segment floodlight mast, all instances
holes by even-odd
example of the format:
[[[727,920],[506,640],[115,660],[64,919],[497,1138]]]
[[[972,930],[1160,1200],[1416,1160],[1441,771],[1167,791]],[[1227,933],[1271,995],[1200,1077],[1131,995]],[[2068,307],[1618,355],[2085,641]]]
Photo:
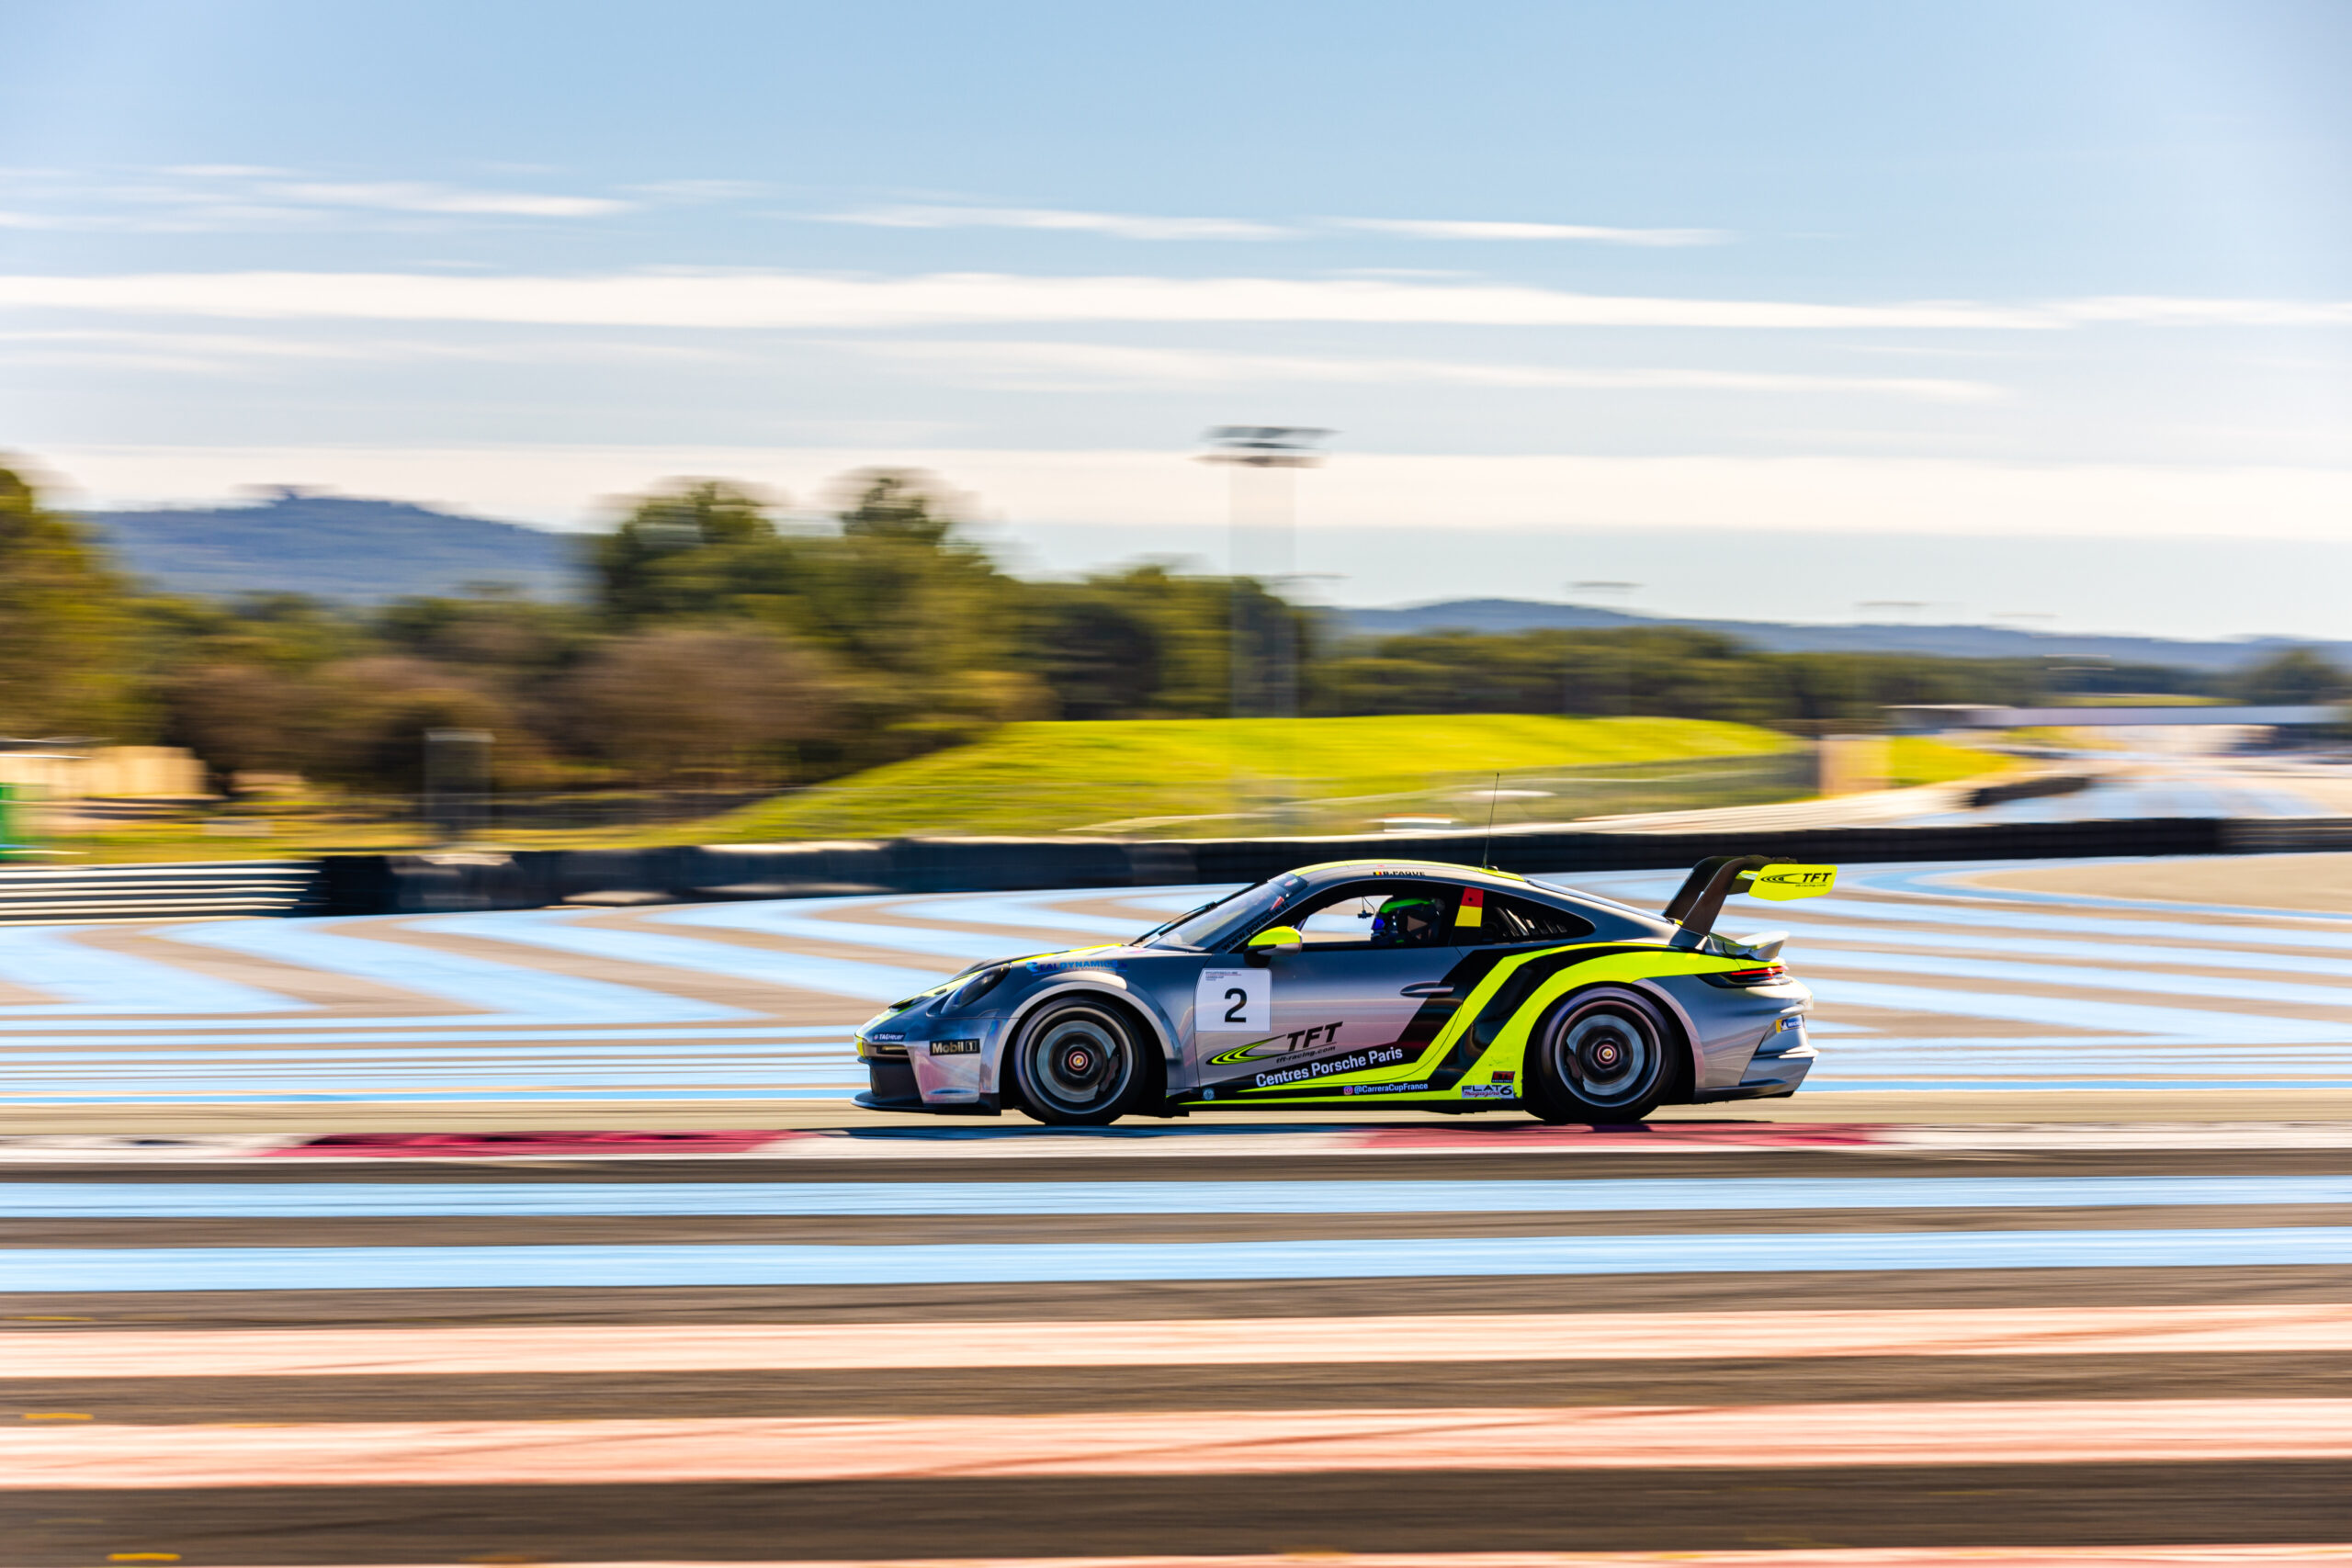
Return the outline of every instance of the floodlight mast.
[[[1261,468],[1299,468],[1317,466],[1324,457],[1313,444],[1337,432],[1312,427],[1255,426],[1233,425],[1212,428],[1205,435],[1213,449],[1202,456],[1204,461],[1231,463]]]
[[[1230,715],[1235,717],[1296,716],[1297,651],[1292,617],[1276,612],[1261,628],[1248,582],[1253,575],[1281,589],[1295,577],[1295,494],[1290,471],[1317,466],[1325,459],[1316,444],[1336,433],[1317,427],[1227,424],[1207,430],[1202,461],[1225,465],[1231,470],[1229,496],[1229,645]],[[1246,546],[1253,530],[1262,534],[1271,570],[1245,574]]]
[[[1250,471],[1293,470],[1317,466],[1325,459],[1315,445],[1335,432],[1315,427],[1228,425],[1211,428],[1205,435],[1209,449],[1199,456],[1203,461],[1226,465],[1233,471],[1229,500],[1229,568],[1231,583],[1231,716],[1293,716],[1295,705],[1295,659],[1287,617],[1279,617],[1265,637],[1256,637],[1246,580],[1253,575],[1278,585],[1290,580],[1295,563],[1295,495],[1289,479],[1251,481]],[[1245,571],[1251,531],[1262,531],[1271,570],[1256,573]]]

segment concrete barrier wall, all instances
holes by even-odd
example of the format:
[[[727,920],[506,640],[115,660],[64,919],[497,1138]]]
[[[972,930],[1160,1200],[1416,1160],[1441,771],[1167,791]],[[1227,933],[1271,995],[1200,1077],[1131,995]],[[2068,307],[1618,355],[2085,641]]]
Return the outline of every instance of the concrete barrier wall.
[[[349,915],[745,898],[1253,882],[1300,864],[1368,857],[1476,863],[1484,847],[1477,834],[1344,838],[1169,840],[943,839],[616,850],[337,856],[322,862],[313,910]],[[1713,853],[1763,853],[1802,862],[1833,863],[2182,855],[2352,849],[2352,819],[2153,818],[2130,820],[1678,834],[1498,831],[1492,840],[1492,864],[1529,874],[1683,868]]]

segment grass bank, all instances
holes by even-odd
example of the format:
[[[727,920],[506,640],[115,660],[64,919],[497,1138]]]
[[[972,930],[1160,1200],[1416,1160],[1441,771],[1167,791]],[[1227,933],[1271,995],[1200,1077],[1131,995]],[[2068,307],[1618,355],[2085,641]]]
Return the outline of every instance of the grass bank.
[[[1292,720],[1190,720],[1035,723],[1009,726],[986,739],[716,816],[563,828],[496,820],[487,837],[513,849],[959,834],[1039,835],[1076,831],[1137,837],[1218,837],[1284,832],[1376,832],[1385,818],[1418,817],[1470,827],[1486,818],[1495,773],[1504,775],[1493,802],[1498,824],[1788,800],[1810,794],[1810,761],[1797,743],[1773,731],[1740,725],[1659,718],[1566,719],[1530,716],[1418,716]],[[28,864],[263,858],[421,849],[432,840],[415,820],[334,821],[291,807],[266,817],[139,823],[46,840],[62,855],[28,858]],[[1894,787],[1996,774],[2017,765],[2003,756],[1926,738],[1896,737],[1890,739],[1886,766]]]
[[[1898,788],[1939,784],[2017,771],[2019,765],[2014,758],[1974,748],[1958,745],[1928,737],[1898,736],[1889,739],[1887,761],[1889,787]]]
[[[1662,718],[1572,719],[1535,716],[1486,715],[1233,720],[1159,720],[1013,724],[971,745],[888,766],[727,815],[707,825],[711,837],[747,840],[938,834],[1029,834],[1074,831],[1204,837],[1273,830],[1360,830],[1389,816],[1483,816],[1493,773],[1503,773],[1502,818],[1525,820],[1631,809],[1613,797],[1627,795],[1681,804],[1695,789],[1715,805],[1788,796],[1787,763],[1800,749],[1785,736],[1747,725]]]

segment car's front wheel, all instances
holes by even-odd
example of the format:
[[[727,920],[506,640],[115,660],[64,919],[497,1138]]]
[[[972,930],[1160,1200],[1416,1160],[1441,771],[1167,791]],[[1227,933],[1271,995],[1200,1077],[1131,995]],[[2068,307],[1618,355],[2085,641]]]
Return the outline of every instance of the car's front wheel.
[[[1114,1008],[1085,1000],[1074,1000],[1048,1006],[1024,1026],[1013,1048],[1012,1066],[1023,1110],[1038,1121],[1054,1125],[1105,1125],[1137,1107],[1149,1083],[1143,1044],[1134,1026]]]
[[[1677,1035],[1656,1005],[1636,992],[1613,987],[1577,993],[1556,1005],[1537,1026],[1527,1065],[1531,1090],[1524,1103],[1536,1116],[1552,1122],[1624,1122],[1641,1120],[1660,1103],[1675,1081]]]

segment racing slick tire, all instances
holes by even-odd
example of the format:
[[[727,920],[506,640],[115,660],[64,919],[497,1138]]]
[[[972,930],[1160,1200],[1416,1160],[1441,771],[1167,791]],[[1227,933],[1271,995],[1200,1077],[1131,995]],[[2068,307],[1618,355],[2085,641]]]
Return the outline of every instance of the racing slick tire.
[[[1023,1111],[1049,1125],[1101,1126],[1140,1108],[1151,1087],[1144,1038],[1120,1010],[1082,997],[1049,1005],[1024,1024],[1011,1051],[1012,1075]]]
[[[1678,1080],[1679,1035],[1655,1003],[1635,991],[1603,986],[1564,998],[1537,1025],[1524,1066],[1530,1091],[1523,1101],[1531,1112],[1549,1123],[1638,1122],[1657,1108]]]

